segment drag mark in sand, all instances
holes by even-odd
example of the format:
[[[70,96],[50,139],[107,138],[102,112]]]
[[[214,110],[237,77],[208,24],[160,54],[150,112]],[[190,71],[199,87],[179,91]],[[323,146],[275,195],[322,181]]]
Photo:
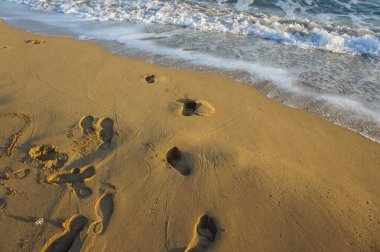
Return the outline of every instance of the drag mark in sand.
[[[6,156],[10,157],[11,156],[16,145],[19,139],[25,131],[31,124],[31,120],[29,116],[24,114],[14,113],[7,113],[5,114],[0,114],[0,124],[3,127],[0,133],[0,159]]]
[[[64,222],[62,226],[64,230],[60,233],[57,234],[50,238],[44,246],[41,251],[44,252],[65,252],[69,250],[73,244],[75,240],[81,231],[87,224],[88,221],[87,218],[79,214],[75,214],[69,219]]]

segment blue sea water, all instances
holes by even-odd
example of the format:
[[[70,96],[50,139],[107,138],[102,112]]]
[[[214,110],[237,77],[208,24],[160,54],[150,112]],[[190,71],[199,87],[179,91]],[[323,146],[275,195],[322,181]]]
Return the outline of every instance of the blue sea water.
[[[9,24],[34,32],[55,35],[66,35],[81,39],[97,40],[114,53],[136,57],[155,63],[171,66],[224,73],[238,80],[252,85],[266,94],[288,105],[312,112],[333,122],[354,130],[380,143],[380,1],[376,0],[185,0],[92,0],[0,0],[0,17],[5,19]]]

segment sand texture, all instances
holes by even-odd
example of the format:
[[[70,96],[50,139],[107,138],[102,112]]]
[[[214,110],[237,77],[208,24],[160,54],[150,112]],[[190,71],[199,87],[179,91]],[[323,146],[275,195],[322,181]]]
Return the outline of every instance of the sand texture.
[[[14,29],[0,22],[0,134],[0,251],[170,251],[373,251],[380,251],[380,145],[348,130],[325,121],[305,112],[287,107],[265,97],[252,88],[219,75],[213,74],[174,70],[110,54],[97,44],[68,38],[41,36]]]

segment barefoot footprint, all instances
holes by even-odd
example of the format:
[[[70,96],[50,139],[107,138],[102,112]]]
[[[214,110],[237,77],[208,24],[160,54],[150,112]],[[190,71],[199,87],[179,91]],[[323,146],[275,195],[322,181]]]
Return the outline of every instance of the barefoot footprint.
[[[97,124],[98,131],[97,132],[98,137],[102,142],[99,148],[104,149],[108,149],[110,146],[114,133],[113,126],[114,126],[114,122],[112,119],[108,118],[103,118],[99,120]]]
[[[66,154],[58,152],[58,147],[53,146],[49,145],[39,145],[34,147],[29,150],[29,155],[32,159],[37,161],[43,164],[45,168],[59,168],[63,167],[66,162],[68,158]]]
[[[79,123],[79,126],[83,134],[87,134],[95,132],[95,128],[93,126],[94,120],[95,120],[93,116],[89,115],[82,117]]]
[[[168,151],[166,155],[166,159],[169,164],[179,172],[183,175],[186,176],[190,174],[191,172],[191,170],[186,160],[186,159],[182,153],[177,147],[174,147]]]
[[[108,118],[95,119],[92,115],[88,115],[81,118],[79,122],[79,127],[81,131],[84,135],[76,142],[81,148],[81,153],[87,154],[95,150],[96,148],[101,149],[108,149],[111,145],[112,139],[114,135],[114,129],[113,131],[114,122],[112,119]]]
[[[22,168],[18,170],[14,172],[13,171],[13,176],[18,179],[22,179],[28,176],[31,170],[28,168]]]
[[[84,198],[89,196],[92,194],[92,190],[86,186],[84,182],[89,180],[95,175],[95,170],[94,166],[90,166],[81,169],[75,168],[70,171],[61,172],[56,174],[53,174],[47,177],[46,182],[53,184],[63,185],[65,184],[72,188],[77,198]]]
[[[114,206],[114,197],[112,193],[108,192],[106,192],[100,197],[95,206],[95,212],[98,218],[99,219],[95,221],[90,225],[89,230],[89,232],[92,232],[96,234],[103,234],[105,231],[108,225],[108,223],[113,212]]]
[[[211,115],[215,112],[215,108],[209,103],[207,101],[196,99],[179,99],[178,101],[183,103],[182,114],[184,116],[190,116],[194,114],[200,116],[202,116],[206,117]]]
[[[50,238],[44,246],[41,251],[44,252],[65,252],[69,250],[77,237],[88,221],[87,218],[79,214],[75,214],[69,219],[64,222],[62,226],[64,230],[60,233],[57,234]]]
[[[211,246],[215,239],[218,231],[216,224],[213,218],[207,215],[204,215],[200,217],[198,222],[196,226],[195,225],[194,235],[191,241],[185,251],[186,252],[203,252],[205,251]]]

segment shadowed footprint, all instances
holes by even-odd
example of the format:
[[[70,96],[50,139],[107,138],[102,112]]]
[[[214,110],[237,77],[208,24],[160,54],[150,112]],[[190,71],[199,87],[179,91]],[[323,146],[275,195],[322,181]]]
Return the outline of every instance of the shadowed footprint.
[[[46,168],[61,168],[66,162],[68,158],[66,154],[60,153],[58,152],[58,148],[53,146],[47,145],[39,145],[34,147],[29,150],[29,156],[33,159],[37,161],[42,162]]]
[[[48,183],[61,185],[65,184],[69,186],[73,191],[76,197],[80,199],[86,198],[92,194],[92,190],[86,186],[84,182],[90,179],[94,176],[95,172],[95,168],[92,166],[80,169],[76,168],[72,169],[71,171],[67,171],[55,174],[48,176],[46,180]]]
[[[0,171],[0,180],[8,180],[10,177],[7,171]]]
[[[114,125],[114,121],[109,118],[96,118],[91,115],[86,115],[80,119],[78,125],[82,133],[80,137],[76,140],[74,142],[79,151],[84,155],[88,155],[92,153],[97,150],[105,150],[111,147],[112,140],[115,134],[113,129]],[[70,138],[74,136],[73,130],[67,134]]]
[[[211,115],[215,112],[215,108],[209,103],[207,101],[195,99],[179,99],[178,101],[183,103],[182,114],[184,116],[190,116],[194,114],[199,116],[203,116],[206,117]]]
[[[153,84],[155,81],[156,76],[153,74],[146,74],[144,77],[145,81],[149,84]]]
[[[186,252],[201,252],[205,251],[211,246],[215,239],[218,231],[216,224],[213,218],[207,215],[202,215],[199,219],[194,231],[194,235],[191,241],[185,251]]]
[[[66,220],[63,224],[63,232],[57,234],[50,238],[44,246],[41,251],[44,252],[65,252],[69,250],[73,244],[80,232],[88,222],[87,218],[79,214],[74,214],[70,219]]]
[[[28,45],[35,45],[44,43],[47,41],[41,40],[25,40],[27,41],[23,41]]]
[[[184,116],[188,116],[192,115],[195,111],[197,107],[197,103],[193,100],[186,100],[188,101],[184,101],[182,113]]]
[[[95,173],[95,168],[94,166],[90,166],[85,168],[79,169],[80,168],[75,168],[70,171],[61,172],[56,174],[53,174],[47,177],[47,180],[49,183],[62,184],[70,183],[83,182],[87,179],[91,178]]]
[[[112,193],[108,192],[107,192],[101,196],[97,202],[95,206],[95,212],[98,218],[99,219],[95,221],[90,225],[89,230],[89,232],[92,232],[96,234],[103,234],[105,231],[108,225],[108,223],[113,212],[114,206],[114,197]]]
[[[70,185],[76,197],[80,199],[86,198],[92,195],[92,190],[88,187],[82,182],[78,182]]]
[[[23,168],[18,170],[14,172],[13,171],[13,176],[18,179],[22,179],[28,176],[31,170],[28,168]]]
[[[79,123],[79,126],[83,134],[87,134],[95,132],[93,125],[94,120],[95,120],[93,116],[89,115],[82,117]]]
[[[3,212],[6,207],[7,203],[5,198],[0,198],[0,213]]]
[[[176,147],[174,147],[168,151],[166,155],[166,159],[169,164],[179,172],[183,175],[189,175],[191,172],[191,170],[184,156],[180,150]]]
[[[114,133],[113,126],[114,126],[114,122],[112,119],[108,118],[103,118],[99,120],[97,124],[98,131],[97,133],[98,137],[102,142],[99,147],[99,148],[104,149],[108,149],[110,146]]]

